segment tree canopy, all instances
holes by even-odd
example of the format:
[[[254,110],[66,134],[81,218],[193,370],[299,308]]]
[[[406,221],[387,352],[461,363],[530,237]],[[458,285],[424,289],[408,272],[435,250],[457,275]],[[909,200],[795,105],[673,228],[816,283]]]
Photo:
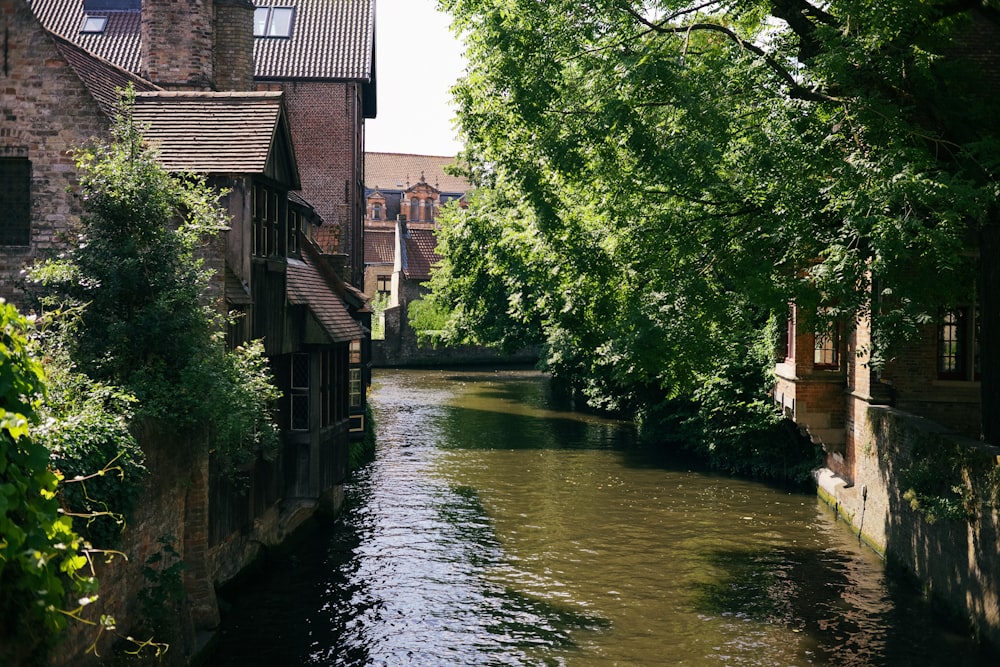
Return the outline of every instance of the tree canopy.
[[[1000,22],[995,0],[947,2],[849,0],[832,4],[811,4],[802,0],[697,2],[608,0],[440,0],[466,42],[470,68],[454,90],[470,174],[481,190],[467,211],[454,213],[439,235],[445,262],[433,281],[432,298],[454,310],[448,336],[481,342],[546,342],[551,366],[598,385],[594,397],[653,387],[673,395],[690,395],[735,362],[745,362],[769,318],[783,318],[790,302],[832,318],[872,318],[874,363],[879,363],[943,305],[968,298],[976,283],[976,236],[996,227],[1000,149],[996,100],[1000,85],[1000,59],[994,46]]]

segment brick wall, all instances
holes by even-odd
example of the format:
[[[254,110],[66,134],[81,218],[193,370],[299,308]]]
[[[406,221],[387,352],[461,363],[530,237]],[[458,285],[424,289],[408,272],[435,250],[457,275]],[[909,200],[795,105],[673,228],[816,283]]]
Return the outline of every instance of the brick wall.
[[[70,151],[84,143],[90,137],[105,134],[106,128],[101,112],[69,65],[53,55],[58,53],[51,37],[43,31],[25,2],[18,0],[1,0],[0,5],[0,34],[7,34],[6,54],[0,53],[0,109],[0,156],[27,157],[31,163],[31,244],[23,247],[0,246],[0,296],[17,303],[18,285],[23,267],[53,248],[73,232],[79,220],[78,191],[74,160]]]
[[[142,4],[142,76],[156,84],[168,89],[199,90],[211,90],[214,81],[213,66],[213,11],[212,0],[145,0]]]
[[[254,69],[253,58],[253,27],[254,5],[250,0],[215,0],[215,39],[214,60],[215,89],[221,91],[248,91],[254,89],[253,78]]]
[[[357,83],[292,81],[279,84],[261,84],[258,89],[283,89],[289,115],[294,147],[302,181],[302,194],[324,219],[325,225],[313,231],[313,238],[325,252],[340,252],[348,255],[348,271],[353,285],[362,283],[363,267],[362,220],[363,216],[363,155],[361,141],[360,87]]]

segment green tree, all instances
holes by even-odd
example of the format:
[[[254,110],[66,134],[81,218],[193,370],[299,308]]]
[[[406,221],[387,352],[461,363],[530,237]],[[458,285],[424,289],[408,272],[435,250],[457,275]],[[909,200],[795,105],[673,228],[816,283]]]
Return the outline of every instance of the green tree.
[[[468,211],[452,214],[440,236],[448,260],[434,283],[435,297],[453,311],[452,335],[486,340],[545,339],[551,364],[589,385],[596,402],[632,392],[691,397],[712,381],[734,372],[766,334],[766,322],[785,313],[790,301],[831,318],[872,318],[874,363],[881,363],[941,307],[967,297],[976,282],[976,262],[967,251],[970,236],[982,235],[983,350],[998,338],[1000,282],[991,245],[998,229],[998,117],[989,108],[998,84],[982,78],[966,57],[984,50],[976,35],[999,33],[995,1],[938,2],[850,0],[822,6],[799,0],[715,2],[629,1],[441,0],[467,43],[468,75],[454,88],[471,177],[481,188]],[[983,355],[984,405],[997,405],[1000,356]],[[985,409],[984,433],[1000,437],[1000,410]]]
[[[78,311],[76,318],[60,320],[63,329],[51,333],[60,338],[77,370],[97,382],[117,386],[135,397],[135,419],[150,420],[182,441],[200,442],[206,434],[214,451],[227,463],[237,466],[278,442],[270,408],[277,395],[261,345],[253,344],[227,353],[224,342],[225,320],[207,294],[212,273],[203,258],[216,236],[228,227],[225,212],[218,204],[219,194],[198,176],[170,174],[158,164],[156,151],[144,142],[141,128],[132,120],[130,92],[126,94],[112,125],[110,141],[99,141],[76,152],[84,210],[80,240],[62,256],[40,264],[31,271],[43,308]]]

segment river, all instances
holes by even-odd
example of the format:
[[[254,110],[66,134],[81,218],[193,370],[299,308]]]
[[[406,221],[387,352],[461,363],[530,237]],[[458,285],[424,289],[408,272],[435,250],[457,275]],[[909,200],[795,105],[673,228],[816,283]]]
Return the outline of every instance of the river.
[[[378,455],[349,483],[347,509],[335,525],[323,527],[231,600],[210,665],[566,665],[570,667],[680,665],[974,666],[992,664],[969,639],[940,625],[916,591],[886,574],[884,566],[815,496],[680,468],[637,447],[632,425],[568,410],[552,397],[546,377],[534,372],[376,371],[371,397],[378,429]]]

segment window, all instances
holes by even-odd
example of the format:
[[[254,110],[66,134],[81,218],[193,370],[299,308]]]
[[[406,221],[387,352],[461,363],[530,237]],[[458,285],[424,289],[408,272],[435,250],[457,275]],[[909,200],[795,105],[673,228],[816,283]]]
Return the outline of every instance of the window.
[[[426,210],[425,208],[425,221],[429,222],[433,222],[434,218],[434,200],[428,197],[425,201]]]
[[[381,202],[375,202],[372,206],[372,218],[375,220],[382,220],[382,210],[383,208]]]
[[[362,403],[361,378],[361,368],[352,368],[349,372],[349,382],[350,408],[356,408],[361,407]]]
[[[291,37],[294,8],[288,7],[259,7],[255,9],[254,20],[254,37]]]
[[[938,329],[937,369],[939,378],[960,380],[967,379],[966,368],[968,325],[967,310],[963,308],[956,308],[945,312],[942,316]]]
[[[349,353],[350,351],[349,359],[349,363],[354,364],[361,364],[362,361],[361,356],[361,339],[355,339],[350,342]]]
[[[293,353],[291,357],[290,380],[290,430],[310,430],[310,398],[309,393],[310,359],[308,353]]]
[[[11,158],[0,158],[0,246],[30,246],[31,218],[31,202],[30,198],[31,176],[31,164],[28,159],[19,157]]]
[[[252,203],[253,207],[252,216],[253,226],[252,255],[262,257],[281,255],[288,252],[288,242],[292,233],[287,227],[297,225],[294,216],[289,220],[286,194],[278,192],[256,183],[253,187]]]
[[[839,341],[839,334],[836,327],[833,330],[825,332],[817,332],[815,336],[814,363],[814,367],[833,368],[839,368],[839,357],[838,353]]]
[[[377,277],[377,284],[376,288],[379,293],[387,295],[391,293],[391,276],[379,274]]]
[[[420,201],[416,197],[412,197],[410,203],[410,220],[415,222],[420,220],[419,214],[420,208]]]
[[[108,16],[88,16],[90,15],[84,17],[83,24],[81,28],[81,33],[103,33],[106,28],[108,20]]]

